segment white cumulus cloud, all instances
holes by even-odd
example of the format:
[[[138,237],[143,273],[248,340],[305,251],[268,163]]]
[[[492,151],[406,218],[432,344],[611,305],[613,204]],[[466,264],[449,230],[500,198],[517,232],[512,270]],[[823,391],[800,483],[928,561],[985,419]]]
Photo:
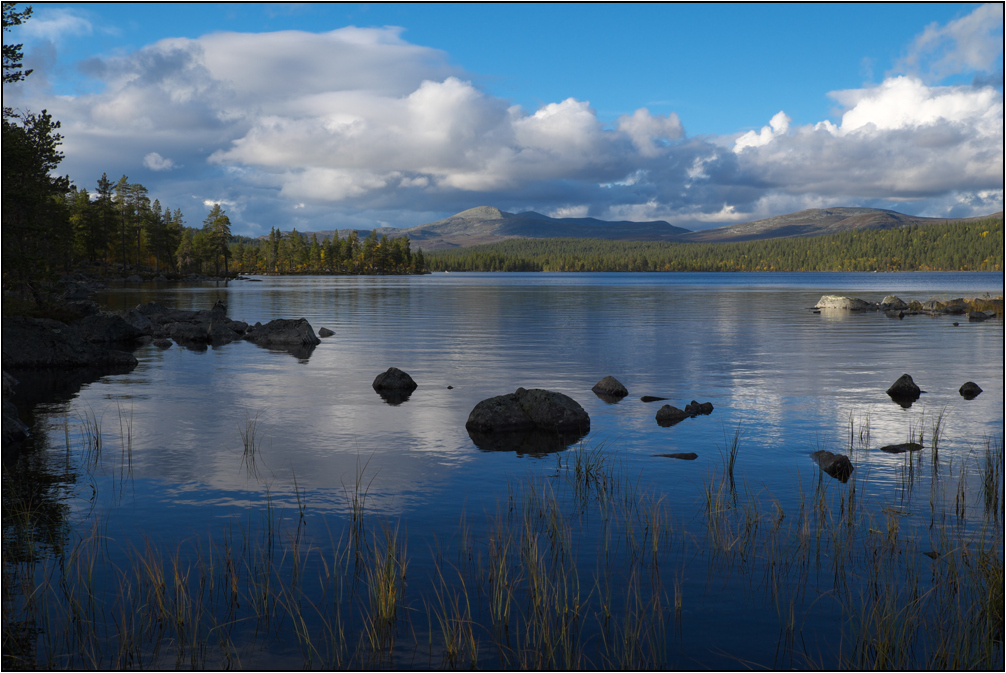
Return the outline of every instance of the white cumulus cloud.
[[[161,171],[170,170],[176,167],[174,162],[171,159],[163,157],[158,152],[151,152],[144,156],[143,164],[148,168],[155,171]]]

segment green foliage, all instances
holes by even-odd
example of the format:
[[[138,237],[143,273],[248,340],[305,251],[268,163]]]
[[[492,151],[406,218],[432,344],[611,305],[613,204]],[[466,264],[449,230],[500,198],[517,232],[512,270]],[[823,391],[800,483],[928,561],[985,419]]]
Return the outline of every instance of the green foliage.
[[[1004,235],[1002,215],[978,220],[940,225],[912,226],[882,230],[861,230],[816,237],[784,238],[736,243],[686,243],[613,241],[598,239],[513,239],[497,243],[428,253],[429,269],[436,271],[953,271],[1002,271]]]
[[[427,269],[422,250],[412,251],[410,240],[406,236],[390,239],[385,235],[380,237],[373,231],[361,242],[354,230],[345,239],[340,239],[337,232],[330,238],[318,239],[316,234],[307,235],[294,230],[287,232],[271,229],[269,236],[264,238],[233,237],[230,244],[230,255],[234,262],[234,270],[243,273],[317,274],[400,274],[425,273]]]

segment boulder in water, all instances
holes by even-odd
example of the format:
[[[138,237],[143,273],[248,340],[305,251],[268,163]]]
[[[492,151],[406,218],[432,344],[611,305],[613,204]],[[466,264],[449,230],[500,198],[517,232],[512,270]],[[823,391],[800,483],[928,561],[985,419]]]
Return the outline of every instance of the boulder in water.
[[[592,390],[595,394],[621,398],[626,396],[628,392],[624,385],[612,376],[606,376],[599,381],[593,386]]]
[[[848,457],[842,454],[837,454],[824,450],[812,452],[811,457],[819,466],[822,471],[843,483],[847,482],[853,471],[855,469]]]
[[[972,400],[984,391],[975,383],[969,381],[962,385],[959,390],[960,395],[966,399],[964,400]]]

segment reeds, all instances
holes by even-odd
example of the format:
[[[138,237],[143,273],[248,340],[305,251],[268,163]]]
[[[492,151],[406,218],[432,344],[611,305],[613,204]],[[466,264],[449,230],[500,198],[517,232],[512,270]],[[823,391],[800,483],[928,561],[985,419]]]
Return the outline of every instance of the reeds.
[[[88,513],[88,525],[72,529],[62,550],[42,554],[32,534],[38,514],[32,501],[8,499],[12,490],[4,474],[4,668],[183,668],[254,667],[265,661],[306,668],[411,667],[424,643],[431,667],[550,669],[602,668],[657,669],[690,665],[678,635],[706,596],[728,589],[779,621],[776,665],[866,668],[1001,668],[1003,654],[1002,439],[987,439],[971,460],[928,475],[934,481],[928,517],[869,493],[868,473],[858,470],[843,484],[814,469],[812,478],[797,475],[800,486],[793,501],[781,501],[742,473],[737,463],[742,427],[726,440],[720,472],[709,474],[695,493],[700,515],[674,513],[663,491],[650,490],[609,451],[579,447],[556,461],[556,474],[532,473],[512,481],[485,521],[460,514],[456,533],[448,542],[431,544],[429,557],[408,555],[410,535],[403,523],[376,518],[366,510],[367,497],[375,478],[361,461],[346,494],[345,529],[337,535],[306,529],[312,499],[295,482],[287,504],[267,491],[261,510],[205,533],[169,543],[146,537],[135,545],[108,532],[108,518]],[[95,429],[83,422],[79,454],[83,464],[93,461]],[[835,630],[828,641],[804,636],[824,610]],[[850,419],[849,446],[869,447],[868,420],[857,427]],[[240,434],[248,454],[257,450],[254,420]],[[932,421],[932,444],[936,451],[944,433],[942,414]],[[744,652],[725,652],[733,662],[748,662]],[[124,447],[132,434],[123,414]]]

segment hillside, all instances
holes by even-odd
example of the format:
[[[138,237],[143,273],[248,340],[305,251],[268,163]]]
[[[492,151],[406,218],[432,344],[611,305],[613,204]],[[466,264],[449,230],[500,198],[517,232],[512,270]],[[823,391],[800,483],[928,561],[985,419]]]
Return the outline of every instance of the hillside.
[[[816,237],[794,236],[735,242],[673,242],[605,241],[594,239],[513,239],[488,245],[432,252],[426,258],[427,267],[435,271],[1002,271],[1004,238],[1002,214],[965,221],[953,221],[943,226],[928,226],[913,224],[885,229],[854,229]]]
[[[835,207],[824,209],[811,209],[760,220],[688,233],[679,240],[698,242],[739,242],[755,240],[826,235],[849,231],[890,229],[912,225],[927,225],[974,221],[983,218],[954,219],[915,217],[889,210],[868,208]],[[1001,217],[1001,213],[994,215]]]
[[[724,243],[827,235],[845,232],[973,222],[984,218],[952,219],[915,217],[884,209],[841,207],[807,210],[760,220],[699,231],[693,231],[661,221],[638,222],[626,221],[606,221],[593,218],[554,218],[532,211],[514,214],[489,206],[479,206],[438,221],[409,228],[382,227],[374,230],[379,236],[386,235],[391,239],[407,236],[415,247],[428,251],[449,250],[518,239],[578,238],[615,241]],[[343,239],[353,230],[344,229],[336,231],[300,232],[310,237],[314,233],[321,239],[330,238],[336,233]],[[369,234],[369,230],[355,230],[361,239]],[[1003,217],[1001,212],[987,217]]]

